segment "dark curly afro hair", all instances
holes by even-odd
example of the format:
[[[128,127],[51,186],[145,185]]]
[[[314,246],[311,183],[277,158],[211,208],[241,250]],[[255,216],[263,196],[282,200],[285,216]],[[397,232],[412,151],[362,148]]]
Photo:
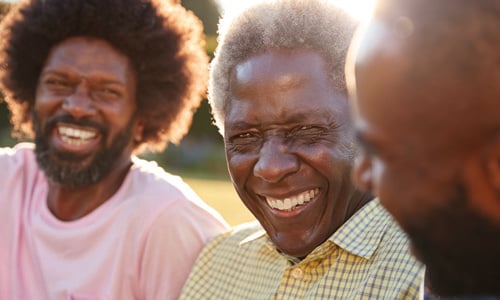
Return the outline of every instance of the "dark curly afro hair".
[[[20,3],[3,19],[0,30],[0,85],[11,114],[14,135],[18,137],[33,137],[32,118],[36,90],[40,73],[51,48],[66,39],[76,36],[88,36],[106,40],[129,58],[137,75],[137,116],[144,121],[144,132],[141,140],[136,142],[135,150],[162,151],[169,142],[178,143],[188,130],[191,123],[193,113],[205,96],[208,71],[208,57],[204,49],[203,26],[198,18],[175,1],[155,0],[28,0]]]

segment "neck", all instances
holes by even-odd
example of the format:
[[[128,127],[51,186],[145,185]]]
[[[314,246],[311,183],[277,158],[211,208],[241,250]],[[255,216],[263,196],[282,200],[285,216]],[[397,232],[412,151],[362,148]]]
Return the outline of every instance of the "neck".
[[[132,164],[130,160],[128,162],[119,166],[115,166],[110,173],[97,183],[85,186],[69,187],[55,182],[49,181],[49,186],[47,198],[47,204],[49,209],[56,218],[63,221],[73,221],[81,218],[89,214],[113,196],[118,190],[122,184]]]
[[[346,221],[366,204],[374,199],[373,195],[369,193],[360,191],[359,190],[355,190],[355,196],[352,197],[353,201],[351,203],[349,211],[348,218],[346,218]]]

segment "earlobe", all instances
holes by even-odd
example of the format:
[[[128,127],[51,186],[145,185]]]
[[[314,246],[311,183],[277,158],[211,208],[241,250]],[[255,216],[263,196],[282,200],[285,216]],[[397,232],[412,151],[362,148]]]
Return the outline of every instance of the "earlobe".
[[[134,127],[134,131],[133,136],[135,142],[139,142],[142,140],[143,136],[144,126],[144,122],[141,120],[140,119]]]

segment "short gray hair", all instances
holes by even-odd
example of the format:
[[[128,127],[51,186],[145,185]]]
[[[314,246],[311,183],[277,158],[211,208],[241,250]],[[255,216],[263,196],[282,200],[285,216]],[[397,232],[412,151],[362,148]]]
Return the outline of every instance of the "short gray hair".
[[[208,99],[211,106],[213,118],[220,133],[224,133],[224,115],[227,102],[229,98],[229,84],[231,71],[236,65],[253,56],[271,49],[308,49],[319,52],[327,62],[329,76],[335,88],[342,92],[346,91],[344,71],[345,60],[350,42],[358,23],[353,17],[330,1],[324,0],[275,0],[273,1],[262,1],[234,14],[227,14],[220,20],[218,44],[211,66],[209,84]]]

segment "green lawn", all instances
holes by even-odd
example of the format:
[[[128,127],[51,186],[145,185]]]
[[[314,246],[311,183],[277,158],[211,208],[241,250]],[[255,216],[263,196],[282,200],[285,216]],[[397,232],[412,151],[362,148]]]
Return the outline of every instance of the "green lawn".
[[[218,211],[226,220],[232,226],[248,221],[255,220],[253,216],[244,205],[239,198],[233,187],[232,183],[230,181],[220,180],[209,180],[190,177],[182,177],[198,194],[203,200]]]

